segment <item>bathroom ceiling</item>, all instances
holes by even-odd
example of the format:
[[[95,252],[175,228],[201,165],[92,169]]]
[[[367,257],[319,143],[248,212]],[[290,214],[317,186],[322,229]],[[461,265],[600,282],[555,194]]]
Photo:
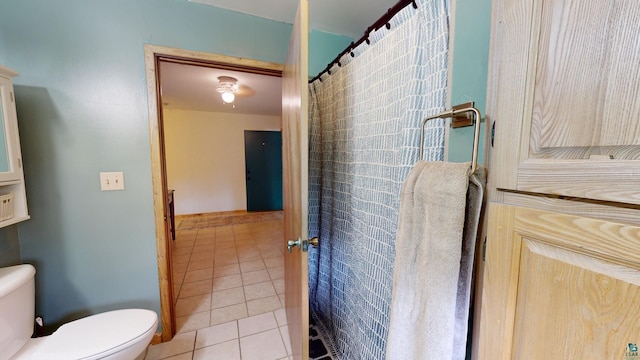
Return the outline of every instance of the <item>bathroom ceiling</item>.
[[[170,109],[183,109],[214,112],[229,112],[242,114],[281,115],[281,79],[276,77],[223,70],[197,66],[162,62],[160,67],[163,105]],[[357,40],[363,35],[366,29],[398,2],[396,0],[309,0],[310,26],[313,29],[335,34],[347,36]],[[293,23],[299,0],[188,0],[194,3],[204,4],[287,23]],[[237,78],[241,92],[236,96],[235,107],[223,103],[220,94],[215,91],[218,84],[217,76],[231,76]]]
[[[311,29],[350,37],[356,39],[360,38],[366,29],[370,26],[398,1],[396,0],[309,0],[309,23]],[[288,23],[293,23],[299,0],[203,0],[188,0],[193,2],[211,5],[217,7]]]

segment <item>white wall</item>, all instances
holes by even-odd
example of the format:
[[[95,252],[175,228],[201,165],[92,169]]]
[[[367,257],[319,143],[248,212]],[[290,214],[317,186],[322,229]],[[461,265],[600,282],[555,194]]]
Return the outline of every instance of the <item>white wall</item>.
[[[244,141],[244,130],[281,130],[281,120],[279,116],[267,116],[206,112],[164,108],[163,112],[165,136],[168,187],[175,190],[175,210],[177,215],[237,210],[246,210],[246,203]]]

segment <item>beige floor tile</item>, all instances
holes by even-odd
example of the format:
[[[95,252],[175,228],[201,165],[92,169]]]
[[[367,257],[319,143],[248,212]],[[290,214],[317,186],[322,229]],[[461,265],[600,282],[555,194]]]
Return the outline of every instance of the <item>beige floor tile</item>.
[[[209,260],[213,261],[214,259],[214,253],[212,252],[193,252],[191,255],[191,261],[205,260]]]
[[[279,328],[282,338],[284,344],[286,349],[287,354],[290,355],[292,354],[291,348],[291,344],[289,334],[288,327],[287,325],[279,327]]]
[[[214,262],[213,276],[216,277],[227,276],[231,275],[240,274],[240,268],[238,263],[227,265],[223,265],[219,266]]]
[[[211,278],[206,280],[196,281],[183,284],[178,298],[185,298],[197,295],[208,294],[212,292],[212,282]]]
[[[223,249],[224,250],[229,249],[233,249],[233,252],[235,252],[235,246],[236,246],[234,241],[226,241],[224,242],[220,242],[215,244],[215,247],[216,253],[221,253]]]
[[[206,228],[202,228],[198,230],[198,237],[203,236],[215,236],[216,231],[216,227],[210,227]]]
[[[272,281],[277,294],[284,294],[285,290],[285,280],[283,279],[277,279]]]
[[[176,234],[176,239],[171,239],[171,236],[168,237],[167,240],[170,241],[171,247],[172,245],[174,249],[176,248],[191,247],[194,245],[195,241],[195,237],[181,238],[180,238],[179,234]]]
[[[269,312],[259,315],[253,316],[238,320],[239,337],[242,337],[273,329],[278,328],[278,326],[273,312]]]
[[[221,343],[238,338],[238,324],[236,320],[221,324],[198,330],[196,335],[195,348],[197,349]]]
[[[211,245],[215,244],[215,234],[204,234],[202,235],[198,234],[198,236],[196,240],[195,241],[195,245]]]
[[[164,360],[192,360],[193,356],[193,352],[188,352],[182,354],[173,356],[163,359]]]
[[[264,270],[260,270],[258,271],[248,272],[242,273],[242,281],[243,285],[249,285],[258,283],[271,280],[268,271]]]
[[[233,288],[242,286],[242,278],[240,274],[234,274],[236,275],[231,275],[213,278],[212,291],[219,291]]]
[[[282,255],[278,255],[275,257],[266,258],[262,261],[264,261],[265,265],[267,268],[284,266],[284,258]]]
[[[263,282],[244,286],[244,291],[246,300],[252,300],[275,296],[276,292],[273,285],[271,281],[266,281],[268,282]]]
[[[189,230],[177,230],[175,235],[175,241],[194,240],[197,235],[198,229],[191,229]]]
[[[251,261],[260,260],[261,258],[260,252],[252,249],[253,250],[244,250],[242,251],[238,250],[238,258],[240,262],[247,262]]]
[[[212,244],[202,245],[198,245],[196,244],[193,248],[193,253],[213,253],[214,250],[216,245]]]
[[[277,267],[269,268],[267,269],[269,273],[272,280],[280,279],[284,279],[284,266],[280,266],[282,267]]]
[[[182,284],[184,281],[184,279],[186,272],[183,271],[179,272],[174,271],[172,275],[173,275],[173,277],[172,279],[174,284]]]
[[[264,250],[260,250],[261,256],[262,254],[263,259],[272,258],[276,258],[280,257],[281,258],[283,257],[283,253],[277,248],[276,247],[275,249],[273,245],[268,249]],[[281,261],[280,265],[284,264]]]
[[[221,230],[216,232],[216,242],[234,241],[234,236],[232,232],[233,231],[229,231]]]
[[[286,317],[283,307],[284,299],[284,260],[282,246],[282,221],[273,221],[216,227],[178,232],[178,239],[172,243],[172,258],[174,266],[174,285],[176,300],[176,323],[180,332],[177,337],[197,330],[197,335],[191,340],[191,348],[185,348],[184,352],[163,355],[163,360],[171,356],[178,360],[213,358],[250,360],[256,358],[273,360],[289,358],[290,351],[283,339],[287,336]],[[258,345],[253,353],[253,348],[245,339],[273,331],[267,345]],[[272,352],[274,338],[282,344],[276,343],[275,358],[265,352]],[[240,341],[244,342],[247,353],[240,353]],[[252,339],[259,341],[267,335]],[[261,239],[257,245],[255,239]]]
[[[234,339],[223,343],[207,347],[201,349],[197,349],[194,353],[193,360],[210,360],[214,359],[235,360],[241,360],[240,353],[239,343],[238,339]]]
[[[240,338],[240,344],[242,355],[242,360],[254,360],[277,359],[287,356],[286,350],[282,340],[282,338],[278,329],[273,329],[267,331],[245,337]]]
[[[248,315],[252,316],[268,312],[271,312],[282,308],[280,300],[278,296],[273,296],[271,297],[263,298],[255,300],[247,301],[247,305]]]
[[[263,261],[261,260],[256,260],[254,261],[244,262],[240,263],[240,268],[242,273],[256,271],[261,270],[265,270],[266,268]]]
[[[211,310],[211,315],[210,324],[215,325],[224,323],[244,318],[248,316],[246,304],[243,301],[242,303],[220,308],[215,309]]]
[[[279,326],[282,326],[287,325],[286,310],[283,308],[274,311],[274,315]]]
[[[181,264],[188,263],[191,257],[191,255],[190,254],[186,254],[184,255],[172,255],[172,263],[175,264]]]
[[[244,292],[242,287],[235,288],[219,291],[212,292],[211,299],[211,308],[213,309],[246,302],[245,301]]]
[[[191,271],[186,273],[184,279],[184,283],[199,281],[203,280],[212,279],[213,277],[213,268],[206,268],[204,269],[197,270]]]
[[[149,346],[147,352],[145,359],[148,360],[155,360],[164,359],[168,357],[193,351],[194,347],[194,343],[196,336],[196,331],[187,332],[176,334],[171,341]]]
[[[186,270],[189,271],[198,270],[208,268],[213,268],[213,261],[208,259],[204,259],[206,260],[202,260],[190,261],[188,266]]]
[[[172,249],[171,254],[172,252],[172,257],[186,255],[190,255],[192,252],[192,247],[187,247],[183,248],[176,248]]]
[[[210,325],[210,311],[206,311],[204,312],[195,313],[185,316],[180,316],[176,317],[176,329],[178,333],[187,332],[209,327]]]
[[[210,310],[211,306],[211,295],[206,294],[204,295],[198,295],[186,298],[181,298],[177,300],[175,311],[177,316],[183,316],[199,312],[206,311]]]
[[[182,273],[186,271],[188,267],[189,263],[187,262],[185,263],[172,263],[172,271],[175,273]]]
[[[221,266],[227,265],[238,264],[238,260],[237,256],[216,256],[214,259],[214,263],[216,267]]]

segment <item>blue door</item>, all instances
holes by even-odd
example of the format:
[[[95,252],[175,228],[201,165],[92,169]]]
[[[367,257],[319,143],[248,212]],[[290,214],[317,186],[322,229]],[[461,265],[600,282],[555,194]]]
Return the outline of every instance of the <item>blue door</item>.
[[[245,138],[246,189],[247,201],[247,211],[259,211],[282,210],[283,206],[282,194],[282,141],[281,132],[275,131],[253,131],[245,130],[244,134]]]

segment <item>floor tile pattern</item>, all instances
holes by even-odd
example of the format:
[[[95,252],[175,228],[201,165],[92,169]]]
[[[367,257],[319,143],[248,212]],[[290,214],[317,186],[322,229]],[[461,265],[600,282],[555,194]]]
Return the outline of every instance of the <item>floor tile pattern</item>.
[[[241,360],[292,360],[287,323],[284,308],[284,252],[282,248],[282,220],[254,221],[256,217],[245,217],[237,220],[225,220],[233,224],[212,227],[192,228],[177,231],[176,240],[172,242],[172,264],[177,333],[171,341],[148,347],[144,360],[187,360],[210,359]],[[321,335],[316,331],[312,319],[310,331],[310,360],[331,360]],[[243,219],[252,221],[243,224]]]
[[[177,335],[169,342],[149,346],[144,359],[153,360],[221,359],[230,360],[279,360],[289,359],[291,352],[284,308],[284,252],[282,248],[282,228],[281,211],[271,216],[263,215],[259,217],[268,221],[257,221],[255,216],[240,216],[234,220],[225,219],[230,225],[194,228],[176,231],[176,238],[172,243],[172,269]],[[200,221],[200,225],[208,226],[213,223]]]

